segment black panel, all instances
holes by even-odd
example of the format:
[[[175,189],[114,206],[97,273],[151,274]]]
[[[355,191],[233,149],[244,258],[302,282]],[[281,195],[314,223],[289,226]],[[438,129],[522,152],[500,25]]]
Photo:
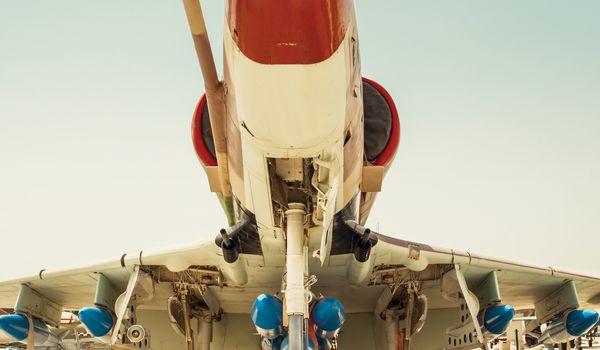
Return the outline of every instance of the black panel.
[[[377,158],[385,148],[390,138],[392,125],[392,113],[384,97],[374,87],[363,81],[363,97],[364,119],[364,150],[367,160],[371,162]]]
[[[229,237],[230,237],[239,253],[243,254],[258,255],[262,255],[263,253],[255,216],[251,212],[243,211],[246,219],[227,229]],[[223,239],[219,234],[215,239],[215,243],[218,247],[222,246]]]
[[[359,194],[354,199],[350,201],[348,205],[338,213],[335,216],[332,235],[331,255],[337,255],[355,253],[358,248],[358,243],[362,235],[356,233],[343,222],[347,220],[357,220],[356,214],[356,206],[359,205]],[[376,245],[377,241],[376,233],[372,231],[371,246]]]
[[[251,222],[238,232],[232,239],[237,240],[240,248],[240,253],[244,254],[259,255],[263,255],[262,248],[260,238],[257,227],[255,218],[252,214]]]
[[[207,149],[214,159],[216,159],[215,145],[214,142],[208,109],[208,103],[205,103],[202,112],[201,124],[203,141]]]

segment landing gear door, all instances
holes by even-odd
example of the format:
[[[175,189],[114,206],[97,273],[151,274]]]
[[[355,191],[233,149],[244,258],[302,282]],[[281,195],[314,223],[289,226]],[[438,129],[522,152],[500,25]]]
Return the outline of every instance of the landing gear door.
[[[321,244],[319,254],[320,261],[322,266],[324,265],[330,255],[332,240],[333,221],[335,216],[335,211],[339,185],[339,180],[337,176],[333,181],[333,184],[326,195],[326,201],[324,206],[323,221],[323,231],[321,239]]]

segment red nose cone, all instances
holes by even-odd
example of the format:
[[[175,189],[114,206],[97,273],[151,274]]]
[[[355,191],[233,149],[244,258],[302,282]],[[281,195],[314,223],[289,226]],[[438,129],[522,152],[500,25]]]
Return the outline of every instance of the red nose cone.
[[[329,57],[337,50],[345,35],[352,16],[352,0],[229,0],[228,15],[228,24],[233,39],[244,55],[256,62],[264,64],[309,64],[321,62]]]

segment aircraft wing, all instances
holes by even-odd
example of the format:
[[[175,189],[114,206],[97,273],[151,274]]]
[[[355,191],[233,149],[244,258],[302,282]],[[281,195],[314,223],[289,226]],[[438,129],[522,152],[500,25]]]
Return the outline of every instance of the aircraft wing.
[[[383,334],[384,314],[393,305],[407,305],[392,302],[397,290],[404,288],[417,288],[419,296],[426,296],[429,310],[423,329],[412,337],[418,349],[440,349],[439,342],[445,339],[473,339],[473,345],[483,332],[474,330],[473,323],[478,322],[478,314],[493,302],[511,305],[525,316],[547,317],[556,315],[558,309],[597,308],[600,303],[600,278],[565,272],[552,268],[520,264],[455,250],[439,248],[373,233],[378,239],[370,254],[367,277],[359,283],[350,283],[348,277],[353,265],[354,253],[337,254],[335,249],[325,266],[316,257],[309,262],[310,272],[319,279],[312,289],[316,295],[327,295],[340,300],[349,316],[344,335],[340,337],[340,349],[371,348],[375,341],[358,331],[367,325],[374,328],[373,334]],[[281,289],[285,263],[281,252],[269,252],[279,256],[242,252],[240,256],[247,282],[238,285],[220,249],[213,241],[177,249],[157,251],[141,251],[124,255],[103,263],[64,271],[41,271],[36,275],[0,283],[0,308],[13,308],[21,290],[31,289],[63,310],[78,310],[98,303],[102,281],[109,281],[112,289],[129,305],[136,288],[142,286],[137,303],[144,328],[149,324],[157,341],[161,336],[178,343],[184,340],[170,330],[167,303],[174,295],[181,296],[182,286],[200,286],[196,298],[206,304],[214,320],[230,320],[215,323],[215,329],[226,328],[229,321],[236,325],[235,336],[213,339],[226,348],[233,348],[243,342],[247,348],[256,348],[258,343],[248,315],[255,298],[262,293],[278,293]],[[131,328],[132,324],[120,326],[126,312],[114,302],[114,314],[117,318],[114,338]],[[320,247],[320,239],[315,239],[309,248],[316,250]],[[150,281],[151,288],[145,287],[141,273]],[[416,305],[412,312],[418,316],[424,313]],[[165,330],[165,334],[157,334],[156,329]],[[44,319],[52,326],[51,319]]]
[[[445,344],[444,349],[466,349],[479,348],[501,334],[519,346],[562,343],[585,334],[598,320],[598,313],[591,310],[600,308],[600,278],[562,271],[554,268],[522,264],[461,251],[433,247],[429,245],[402,240],[376,233],[378,241],[373,250],[372,267],[369,284],[387,286],[378,298],[374,312],[381,322],[387,315],[396,311],[398,302],[403,303],[397,291],[414,295],[407,305],[418,296],[424,296],[427,305],[418,309],[417,305],[400,310],[408,337],[417,344],[417,348],[438,349],[441,344]],[[503,318],[504,323],[494,331],[494,324]],[[547,328],[538,328],[545,323]]]
[[[371,279],[377,282],[378,275],[377,269],[388,269],[392,266],[409,266],[420,272],[415,272],[426,274],[433,266],[438,266],[438,274],[454,268],[454,265],[460,265],[470,290],[476,290],[491,272],[496,273],[502,301],[517,308],[533,308],[536,303],[569,281],[573,281],[578,293],[580,305],[584,307],[600,307],[600,278],[577,273],[567,272],[551,267],[543,267],[509,261],[457,250],[434,247],[429,245],[402,240],[384,235],[378,234],[379,241],[376,247],[374,260],[375,272]],[[441,300],[440,308],[447,305]]]
[[[203,271],[215,276],[215,283],[218,284],[219,274],[215,264],[219,264],[222,259],[221,252],[212,241],[202,244],[194,245],[179,249],[157,251],[141,251],[130,254],[124,254],[120,257],[98,264],[65,270],[51,271],[41,269],[37,275],[0,282],[0,308],[13,308],[22,284],[26,285],[38,292],[53,302],[68,310],[77,310],[85,306],[93,305],[100,273],[109,279],[115,290],[124,292],[135,266],[146,266],[151,269],[155,266],[163,266],[172,272],[185,270],[189,267],[198,267],[197,271]]]
[[[424,285],[432,290],[423,292],[433,296],[430,308],[449,307],[455,305],[441,298],[439,287],[441,275],[460,264],[470,289],[476,289],[491,271],[496,273],[503,303],[509,303],[517,308],[532,308],[536,302],[569,281],[574,281],[582,307],[600,307],[600,278],[586,275],[562,271],[554,268],[529,265],[477,255],[473,253],[435,247],[425,244],[407,241],[377,233],[379,241],[373,250],[372,274],[368,282],[370,286],[392,284],[399,279],[408,278],[402,271],[409,271],[412,278],[431,282]],[[203,271],[215,276],[210,285],[219,286],[221,290],[227,290],[227,277],[222,275],[224,266],[222,252],[212,241],[183,248],[159,251],[142,251],[122,256],[102,263],[73,269],[54,271],[40,270],[38,274],[22,278],[0,282],[0,308],[13,308],[21,286],[25,284],[39,292],[65,309],[76,310],[93,302],[99,274],[106,275],[118,291],[125,291],[131,274],[136,265],[152,268],[162,266],[171,272],[186,271]],[[281,266],[268,266],[259,255],[244,255],[250,280],[245,289],[252,288],[256,285],[279,287]],[[232,305],[225,303],[224,307],[235,312],[243,312],[252,303],[250,298],[245,304],[240,301]],[[348,256],[339,257],[334,266],[321,268],[341,275],[340,262],[347,260]],[[333,290],[345,287],[340,279],[325,284]],[[362,310],[364,306],[351,304],[348,308]],[[318,275],[319,270],[316,266],[314,270]]]

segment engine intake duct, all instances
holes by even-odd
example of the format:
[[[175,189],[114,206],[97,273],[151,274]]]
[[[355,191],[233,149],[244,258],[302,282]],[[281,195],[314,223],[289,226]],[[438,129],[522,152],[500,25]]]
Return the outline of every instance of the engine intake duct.
[[[364,146],[365,156],[370,164],[380,166],[388,167],[396,152],[399,144],[400,130],[400,123],[398,113],[393,99],[383,86],[372,80],[363,77],[362,81],[363,93],[364,119]]]

